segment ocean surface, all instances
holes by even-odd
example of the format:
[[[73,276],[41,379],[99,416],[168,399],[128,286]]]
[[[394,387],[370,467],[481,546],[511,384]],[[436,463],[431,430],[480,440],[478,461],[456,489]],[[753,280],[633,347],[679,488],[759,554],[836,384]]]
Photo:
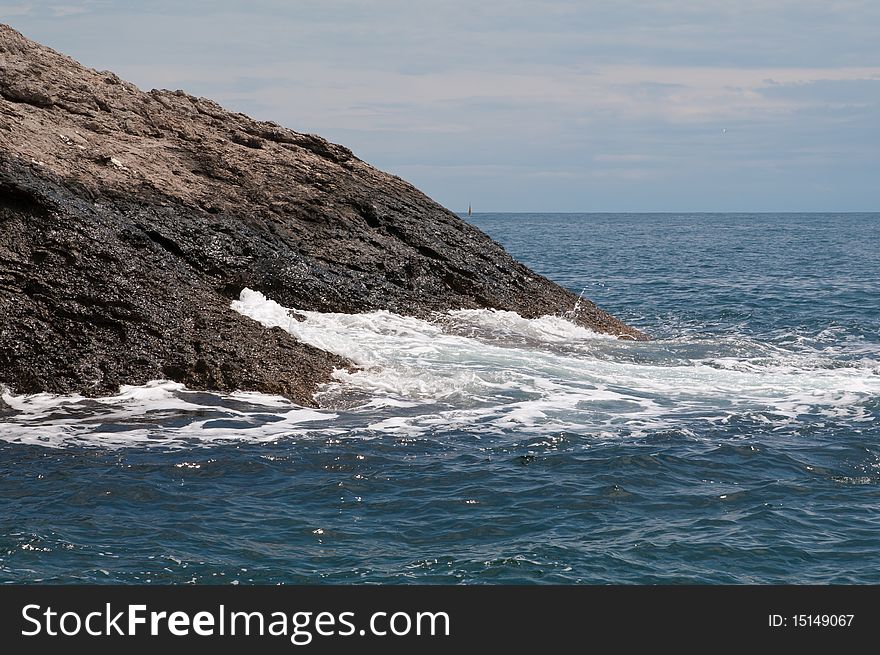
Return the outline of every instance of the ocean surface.
[[[18,415],[0,421],[0,582],[186,583],[880,583],[880,214],[478,214],[469,218],[523,262],[651,335],[649,343],[617,341],[575,326],[559,316],[528,320],[507,312],[458,311],[430,323],[383,312],[353,316],[307,312],[299,323],[271,299],[246,289],[234,308],[268,325],[279,325],[304,340],[349,357],[362,366],[320,391],[320,409],[300,408],[281,398],[245,393],[230,395],[194,392],[168,381],[124,388],[112,399],[3,395]]]

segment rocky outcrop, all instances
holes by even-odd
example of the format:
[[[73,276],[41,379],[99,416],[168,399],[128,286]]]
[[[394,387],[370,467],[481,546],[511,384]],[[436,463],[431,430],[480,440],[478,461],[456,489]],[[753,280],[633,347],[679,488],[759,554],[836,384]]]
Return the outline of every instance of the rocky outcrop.
[[[178,91],[142,91],[111,73],[90,70],[0,24],[0,380],[19,392],[109,393],[120,385],[167,377],[196,388],[260,390],[308,402],[316,386],[346,361],[298,342],[281,330],[268,330],[228,309],[243,287],[255,288],[288,307],[349,313],[381,309],[424,317],[456,308],[499,308],[529,317],[573,311],[578,297],[514,261],[502,247],[398,177],[374,169],[343,147],[317,137],[227,111],[214,102]],[[597,330],[637,339],[645,336],[583,300],[572,320]]]

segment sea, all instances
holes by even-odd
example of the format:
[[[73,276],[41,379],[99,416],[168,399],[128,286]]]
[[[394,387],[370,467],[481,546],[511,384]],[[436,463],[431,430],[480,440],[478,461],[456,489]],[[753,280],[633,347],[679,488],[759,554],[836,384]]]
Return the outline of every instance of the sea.
[[[102,398],[2,394],[17,413],[0,421],[0,583],[270,584],[325,583],[561,584],[879,584],[880,569],[880,214],[480,214],[466,217],[528,266],[652,336],[648,342],[621,341],[577,326],[561,315],[527,319],[505,311],[457,310],[429,322],[382,311],[357,316],[301,311],[306,320],[296,321],[274,300],[247,288],[232,309],[355,361],[358,371],[338,371],[310,409],[273,395],[205,393],[161,379]]]

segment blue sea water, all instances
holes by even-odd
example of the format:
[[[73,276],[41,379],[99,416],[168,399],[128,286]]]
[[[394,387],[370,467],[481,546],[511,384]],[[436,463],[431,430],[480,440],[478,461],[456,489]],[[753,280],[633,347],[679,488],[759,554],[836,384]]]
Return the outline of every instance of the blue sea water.
[[[19,413],[0,422],[0,582],[196,583],[880,583],[880,214],[477,214],[469,219],[533,269],[592,300],[654,338],[646,344],[605,339],[555,317],[528,321],[504,312],[457,312],[431,323],[380,312],[359,316],[307,313],[305,322],[284,323],[285,309],[248,290],[234,308],[268,325],[279,324],[300,338],[349,356],[364,367],[354,374],[344,372],[318,396],[320,409],[300,408],[274,396],[201,394],[164,381],[122,390],[115,398],[95,399],[3,395]]]

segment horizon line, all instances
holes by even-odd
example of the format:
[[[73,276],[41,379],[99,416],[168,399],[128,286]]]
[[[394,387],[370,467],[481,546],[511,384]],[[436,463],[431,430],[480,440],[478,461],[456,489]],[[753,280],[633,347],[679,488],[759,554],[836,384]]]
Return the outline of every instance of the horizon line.
[[[492,211],[472,211],[470,215],[491,214],[617,214],[668,214],[672,215],[693,214],[793,214],[801,215],[844,214],[880,214],[880,210],[811,210],[807,211],[791,210],[782,210],[778,211],[770,210],[636,210],[632,211],[626,210],[589,210],[575,211],[571,210],[559,211],[548,210],[534,211],[514,211],[494,210]],[[457,214],[468,215],[468,210],[451,210]]]

